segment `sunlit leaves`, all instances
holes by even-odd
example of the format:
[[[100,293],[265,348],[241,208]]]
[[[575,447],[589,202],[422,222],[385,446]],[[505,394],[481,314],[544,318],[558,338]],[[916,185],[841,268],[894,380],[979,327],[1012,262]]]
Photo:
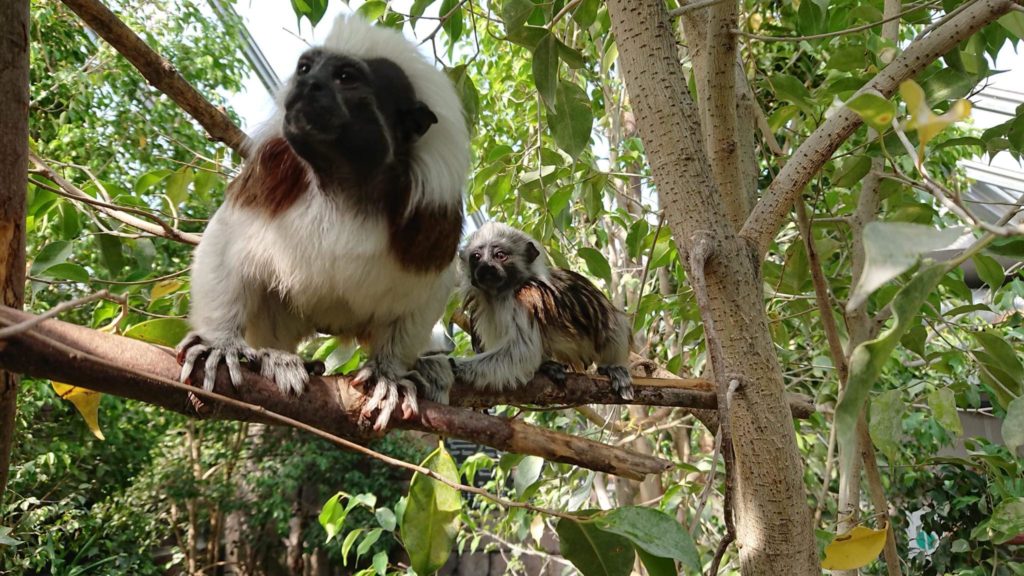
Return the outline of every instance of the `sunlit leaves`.
[[[613,510],[606,514],[595,517],[594,523],[606,531],[628,538],[637,548],[653,556],[681,561],[686,568],[698,573],[701,568],[700,558],[690,534],[674,519],[663,512],[651,508],[632,506],[628,506]]]
[[[895,116],[895,106],[890,100],[886,99],[875,93],[862,93],[848,101],[846,105],[855,112],[870,126],[880,133],[888,129],[892,120]]]
[[[458,528],[458,517],[462,507],[461,496],[457,490],[416,472],[410,484],[407,505],[401,521],[400,532],[413,568],[419,574],[426,576],[433,573],[445,564],[451,551]],[[458,472],[454,462],[442,445],[429,455],[422,465],[443,477],[458,482]]]
[[[825,548],[825,557],[822,563],[822,568],[829,570],[854,570],[865,566],[877,558],[884,547],[888,526],[882,529],[877,530],[862,526],[856,526],[849,532],[838,536]]]
[[[911,118],[905,127],[917,131],[919,144],[918,151],[919,158],[923,158],[925,145],[945,128],[951,124],[960,121],[969,116],[971,108],[970,102],[965,100],[958,100],[951,105],[948,111],[940,115],[936,115],[931,109],[926,99],[925,91],[915,81],[909,80],[900,84],[900,93],[906,104]],[[949,93],[953,93],[953,89],[949,89]]]
[[[460,65],[447,70],[447,74],[452,81],[461,100],[467,121],[471,129],[475,128],[478,121],[480,105],[480,96],[465,65]]]
[[[135,324],[124,332],[124,336],[152,343],[172,347],[177,345],[184,337],[188,333],[189,327],[185,320],[176,318],[156,318]]]
[[[971,535],[981,540],[990,540],[996,544],[1002,544],[1024,533],[1024,497],[1017,497],[1008,499],[1000,503],[993,511],[989,520],[979,527],[978,533]]]
[[[98,410],[102,395],[101,393],[77,386],[51,381],[52,389],[63,399],[71,402],[82,416],[93,435],[100,440],[105,439],[98,422]]]
[[[504,0],[501,4],[500,14],[506,28],[509,33],[513,33],[521,29],[526,23],[536,5],[530,0]]]
[[[947,247],[964,234],[964,230],[959,228],[936,229],[929,226],[898,222],[871,222],[865,228],[864,233],[865,267],[859,283],[855,288],[847,306],[851,309],[859,305],[881,286],[909,269],[917,263],[922,254]]]

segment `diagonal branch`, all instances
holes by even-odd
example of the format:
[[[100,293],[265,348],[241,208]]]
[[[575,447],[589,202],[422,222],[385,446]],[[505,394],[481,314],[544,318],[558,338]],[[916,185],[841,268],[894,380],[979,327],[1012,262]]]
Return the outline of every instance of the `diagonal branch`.
[[[776,233],[787,217],[791,207],[806,185],[862,122],[858,115],[844,107],[818,127],[799,147],[773,181],[741,230],[741,235],[757,245],[760,254],[765,254]],[[874,90],[886,97],[892,96],[902,81],[912,78],[937,59],[989,23],[1014,9],[1018,3],[1011,0],[978,0],[927,35],[913,42],[885,68],[863,87],[858,93]]]
[[[130,226],[153,235],[192,245],[197,245],[200,239],[199,235],[181,231],[173,227],[161,219],[143,210],[110,204],[92,197],[64,178],[33,153],[29,151],[29,158],[37,171],[57,185],[59,189],[50,189],[54,192],[66,197],[92,206],[98,211],[112,218]],[[148,221],[132,214],[137,214],[152,221]]]
[[[172,350],[151,344],[100,332],[65,322],[47,320],[0,343],[0,366],[37,377],[54,379],[94,390],[145,402],[191,416],[280,424],[274,419],[232,404],[199,402],[177,383],[179,368]],[[567,463],[635,479],[664,471],[672,465],[667,461],[512,420],[491,416],[470,410],[420,401],[420,417],[395,421],[395,427],[454,437],[492,446],[505,451],[536,455],[552,461]],[[302,423],[318,430],[356,441],[365,441],[374,436],[368,424],[360,421],[359,414],[366,397],[348,384],[345,377],[312,378],[307,390],[299,397],[281,395],[276,385],[253,372],[245,371],[245,384],[237,390],[232,386],[226,370],[220,370],[214,392]],[[9,326],[31,320],[34,315],[0,307],[0,325]]]
[[[146,79],[153,86],[168,96],[203,127],[213,139],[225,143],[244,158],[246,154],[247,135],[221,110],[215,107],[181,76],[173,65],[149,46],[99,0],[64,0],[64,4],[77,14],[83,21],[131,63]]]

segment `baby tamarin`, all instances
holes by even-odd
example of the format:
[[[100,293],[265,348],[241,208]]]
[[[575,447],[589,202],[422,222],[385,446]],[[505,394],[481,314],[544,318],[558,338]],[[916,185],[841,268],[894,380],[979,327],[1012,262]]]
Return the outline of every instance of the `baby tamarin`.
[[[464,299],[475,337],[482,345],[483,352],[471,358],[454,360],[457,376],[481,388],[502,389],[524,385],[539,370],[558,381],[565,379],[564,364],[581,371],[596,362],[599,373],[608,376],[614,389],[625,399],[633,399],[632,381],[627,365],[632,340],[628,317],[614,306],[589,280],[577,273],[559,268],[549,269],[541,246],[525,233],[504,224],[491,222],[484,225],[471,236],[460,254]]]

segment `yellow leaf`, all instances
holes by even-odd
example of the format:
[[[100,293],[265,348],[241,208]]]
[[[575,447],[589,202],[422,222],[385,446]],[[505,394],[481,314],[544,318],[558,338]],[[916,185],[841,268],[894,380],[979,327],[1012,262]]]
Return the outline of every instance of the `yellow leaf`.
[[[536,514],[533,519],[530,526],[530,534],[539,546],[545,530],[545,524],[541,514]]]
[[[971,109],[971,103],[966,100],[958,100],[951,105],[946,113],[939,115],[934,114],[927,102],[922,88],[915,81],[909,80],[900,84],[900,93],[906,104],[911,117],[906,125],[907,129],[917,130],[919,142],[918,153],[919,158],[923,158],[925,145],[946,127],[969,116]]]
[[[175,292],[185,284],[181,280],[173,279],[158,282],[151,288],[151,301],[155,301],[167,295]]]
[[[105,439],[98,423],[98,409],[102,394],[97,392],[80,387],[66,384],[55,381],[50,381],[54,390],[62,399],[70,401],[76,408],[82,416],[93,435],[101,440]]]
[[[850,531],[836,537],[825,549],[825,557],[822,563],[822,568],[829,570],[853,570],[864,566],[876,559],[881,552],[884,546],[888,529],[888,523],[882,528],[877,530],[861,526],[856,526]]]

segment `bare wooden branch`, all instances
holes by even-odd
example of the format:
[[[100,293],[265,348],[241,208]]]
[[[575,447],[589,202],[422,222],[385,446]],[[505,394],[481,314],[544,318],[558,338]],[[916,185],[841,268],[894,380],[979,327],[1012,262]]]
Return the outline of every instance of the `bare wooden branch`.
[[[27,184],[28,123],[29,97],[29,0],[6,0],[0,4],[0,305],[20,308],[23,303],[25,279],[25,216]],[[10,471],[10,458],[14,437],[18,383],[17,376],[0,369],[0,510],[4,510],[3,501]]]
[[[179,369],[172,350],[143,342],[98,332],[85,327],[48,319],[36,327],[0,343],[0,365],[28,375],[56,380],[160,406],[186,415],[273,424],[277,422],[231,405],[198,403],[188,394],[166,383],[177,379]],[[662,472],[671,466],[669,462],[527,424],[460,408],[420,401],[420,417],[405,420],[392,418],[395,427],[439,434],[489,445],[505,451],[528,454],[636,479]],[[245,385],[235,390],[225,369],[221,369],[214,389],[218,394],[258,406],[337,436],[363,441],[374,436],[370,423],[360,421],[358,416],[366,397],[341,377],[314,378],[300,397],[283,396],[273,383],[252,372],[245,371]],[[33,315],[0,307],[0,324],[9,326],[31,319]]]
[[[760,254],[765,254],[778,229],[786,219],[792,205],[809,181],[831,157],[836,150],[862,122],[857,114],[844,107],[818,127],[798,148],[770,185],[743,227],[741,235],[757,245]],[[1018,3],[1011,0],[978,0],[926,36],[912,43],[857,93],[874,90],[886,97],[892,96],[901,82],[913,77],[960,42],[968,38],[984,26],[1010,11]]]
[[[29,156],[32,163],[40,173],[53,182],[60,188],[57,192],[72,200],[76,200],[94,207],[98,211],[116,220],[147,233],[161,237],[192,245],[199,245],[200,235],[181,231],[171,226],[158,217],[141,210],[133,208],[116,206],[93,198],[64,178],[45,163],[41,158],[30,152]],[[153,221],[148,221],[133,214],[141,215]]]
[[[248,136],[221,110],[215,107],[181,76],[173,65],[149,46],[99,0],[64,0],[64,4],[77,14],[83,21],[131,63],[145,78],[150,84],[168,96],[203,127],[213,139],[225,143],[243,157],[247,155]]]

